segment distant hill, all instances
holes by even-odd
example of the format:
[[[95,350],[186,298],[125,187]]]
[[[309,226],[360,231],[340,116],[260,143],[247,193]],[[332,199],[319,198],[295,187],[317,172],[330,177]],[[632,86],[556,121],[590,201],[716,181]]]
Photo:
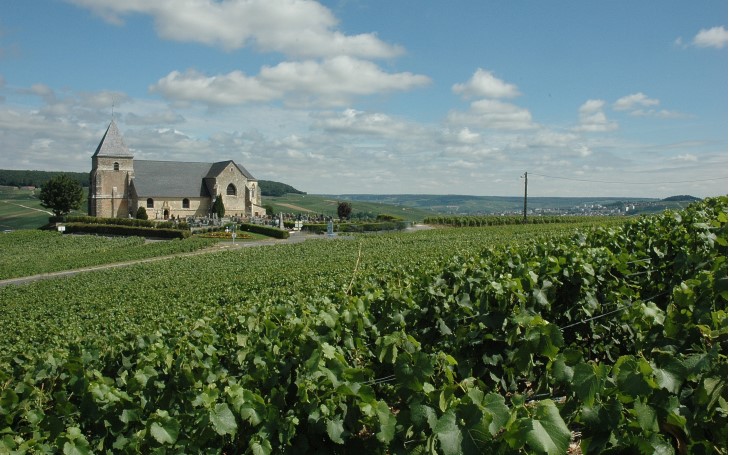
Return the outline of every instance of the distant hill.
[[[259,180],[259,186],[261,190],[262,196],[278,197],[282,196],[286,194],[301,194],[303,195],[308,193],[296,189],[289,185],[282,183],[273,181],[263,180]]]
[[[522,213],[524,201],[523,197],[515,196],[483,196],[461,195],[425,195],[403,194],[377,195],[373,194],[347,194],[343,195],[330,195],[329,198],[352,201],[373,202],[416,208],[433,213],[473,215],[482,214],[505,214]],[[643,198],[579,197],[528,197],[528,210],[567,210],[580,207],[600,206],[618,208],[623,207],[627,204],[656,201],[656,199]]]
[[[686,201],[693,202],[701,200],[702,199],[689,195],[676,195],[674,196],[668,197],[663,199],[663,201],[670,202],[682,202]]]
[[[25,170],[0,170],[0,186],[9,186],[18,187],[31,186],[40,187],[51,179],[59,175],[64,174],[80,183],[82,187],[89,187],[89,173],[73,172],[49,171]]]
[[[322,215],[329,217],[337,217],[337,204],[341,199],[322,195],[294,194],[289,193],[279,197],[265,196],[261,200],[264,206],[270,206],[275,213],[294,213],[313,216]],[[352,201],[352,219],[375,218],[379,215],[389,215],[409,221],[420,221],[434,213],[415,208],[376,202]]]

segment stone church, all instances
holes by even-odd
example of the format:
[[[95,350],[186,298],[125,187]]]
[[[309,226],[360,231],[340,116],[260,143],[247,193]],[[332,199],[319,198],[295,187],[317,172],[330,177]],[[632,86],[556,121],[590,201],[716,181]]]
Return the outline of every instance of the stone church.
[[[92,169],[90,175],[89,216],[123,218],[134,217],[139,207],[145,207],[149,219],[165,220],[173,218],[202,217],[209,216],[216,197],[222,197],[226,216],[264,216],[266,211],[261,206],[261,195],[257,180],[241,165],[230,160],[212,163],[136,160],[125,144],[114,120],[112,120],[92,157]]]

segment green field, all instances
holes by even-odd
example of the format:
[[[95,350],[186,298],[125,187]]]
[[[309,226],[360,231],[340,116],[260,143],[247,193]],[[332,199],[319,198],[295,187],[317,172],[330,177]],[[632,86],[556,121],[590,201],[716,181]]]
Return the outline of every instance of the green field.
[[[586,453],[727,453],[727,198],[715,198],[680,212],[607,223],[521,225],[457,228],[315,240],[174,259],[0,289],[0,380],[0,451],[90,453],[444,453],[566,453],[572,443]]]
[[[38,190],[33,190],[4,186],[0,186],[0,230],[37,229],[47,224],[49,216],[53,215],[48,209],[42,207],[37,197]],[[85,214],[86,198],[82,202],[82,210],[72,212],[72,214]]]
[[[34,191],[18,189],[14,187],[0,187],[0,230],[13,229],[35,229],[47,223],[50,215],[46,208],[40,207],[40,202],[34,195]]]

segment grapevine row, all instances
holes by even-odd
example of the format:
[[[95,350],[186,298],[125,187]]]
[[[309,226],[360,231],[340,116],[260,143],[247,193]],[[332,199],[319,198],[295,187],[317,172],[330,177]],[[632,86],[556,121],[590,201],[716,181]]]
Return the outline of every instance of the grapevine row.
[[[646,453],[727,453],[727,198],[715,198],[678,213],[640,219],[627,225],[583,229],[569,236],[543,237],[484,248],[459,248],[447,262],[437,258],[426,266],[362,260],[356,268],[311,277],[314,284],[291,294],[262,291],[255,295],[222,291],[196,322],[185,318],[180,329],[166,328],[135,337],[120,335],[101,344],[88,340],[36,361],[10,361],[0,375],[0,446],[15,451],[137,452],[320,453],[366,452],[371,453],[566,453],[571,443],[580,445],[584,453],[613,452]],[[359,251],[367,259],[367,246]]]

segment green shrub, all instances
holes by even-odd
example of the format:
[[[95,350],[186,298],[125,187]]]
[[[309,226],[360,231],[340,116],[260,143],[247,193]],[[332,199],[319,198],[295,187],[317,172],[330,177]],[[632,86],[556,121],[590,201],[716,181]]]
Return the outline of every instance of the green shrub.
[[[190,236],[190,232],[176,229],[156,228],[137,226],[130,226],[107,224],[99,224],[77,223],[75,222],[66,224],[66,233],[82,233],[104,235],[133,236],[139,236],[152,238],[173,239],[183,239]]]
[[[289,232],[284,230],[268,226],[244,223],[240,225],[240,229],[244,231],[257,233],[268,236],[280,239],[285,239],[289,237]]]

